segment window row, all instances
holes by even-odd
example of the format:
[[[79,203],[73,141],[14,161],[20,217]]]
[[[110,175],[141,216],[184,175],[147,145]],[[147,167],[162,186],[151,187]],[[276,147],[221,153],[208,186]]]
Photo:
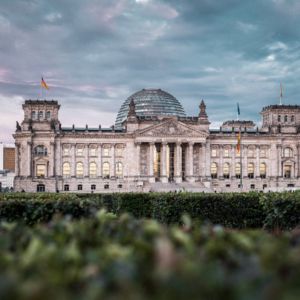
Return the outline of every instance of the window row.
[[[283,157],[292,157],[293,155],[293,149],[289,147],[285,147],[283,150]],[[247,157],[255,157],[256,155],[256,150],[253,146],[253,148],[248,148],[246,154]],[[267,149],[265,148],[261,148],[259,151],[259,156],[262,158],[266,158],[267,156]],[[211,157],[218,157],[220,153],[220,150],[215,148],[213,149],[211,149]],[[227,148],[223,149],[223,157],[231,157],[231,149],[225,149]],[[237,152],[236,152],[236,156],[239,157],[241,153]]]
[[[290,118],[290,122],[294,123],[293,122],[295,121],[295,119],[294,115],[289,116],[287,115],[282,116],[284,115],[278,115],[277,120],[279,121],[277,122],[282,122],[282,121],[286,123],[287,121],[288,123]]]
[[[106,147],[105,147],[103,148],[102,149],[102,156],[111,156],[112,153],[110,148]],[[84,148],[83,146],[81,147],[76,147],[76,148],[75,152],[76,156],[83,156],[84,154]],[[89,148],[89,155],[92,156],[98,156],[98,152],[96,147],[91,147],[93,148]],[[63,147],[63,155],[66,156],[72,155],[71,154],[71,148],[69,147]],[[122,156],[123,154],[123,148],[119,147],[118,147],[116,148],[115,149],[115,156]]]
[[[218,164],[214,162],[211,165],[211,177],[214,178],[218,178],[218,176],[223,176],[223,178],[230,178],[230,164],[228,163],[223,164],[223,167],[222,174],[218,174]],[[247,168],[247,174],[248,178],[254,178],[254,172],[255,168],[254,163],[248,163]],[[260,163],[259,170],[259,176],[262,178],[266,178],[267,170],[266,164],[264,163]],[[240,179],[241,175],[241,164],[236,162],[235,167],[235,177]]]
[[[70,191],[70,186],[69,184],[65,184],[64,187],[64,191]],[[82,184],[78,184],[77,186],[77,190],[80,191],[84,190],[83,189],[83,185]],[[97,190],[96,189],[96,185],[94,184],[93,183],[90,187],[91,191]],[[103,188],[105,189],[109,189],[110,187],[108,183],[107,183],[105,184],[104,184]],[[123,185],[122,184],[118,184],[117,188],[123,188]]]
[[[43,112],[45,111],[32,111],[31,114],[31,119],[34,120],[41,120],[45,119],[50,120],[51,118],[51,112],[49,111]]]
[[[248,148],[247,151],[246,155],[249,157],[255,157],[256,155],[256,150],[253,146],[253,148]],[[227,148],[224,148],[222,151],[223,157],[231,157],[232,155],[231,149]],[[211,150],[211,157],[218,157],[220,154],[221,150],[214,148],[212,149]],[[263,158],[267,157],[267,149],[265,148],[261,148],[259,151],[259,155],[262,159]],[[237,151],[235,148],[235,156],[239,157],[240,155],[240,151]]]
[[[75,166],[75,173],[76,177],[80,178],[84,177],[84,164],[81,162],[77,162]],[[104,162],[102,165],[102,177],[105,178],[109,178],[110,176],[111,167],[109,162]],[[97,177],[97,173],[98,169],[97,165],[95,162],[91,162],[88,167],[89,173],[89,177]],[[64,164],[63,162],[63,177],[70,177],[71,175],[71,165],[69,162],[65,162]],[[123,165],[120,161],[115,164],[115,176],[118,177],[123,177]]]

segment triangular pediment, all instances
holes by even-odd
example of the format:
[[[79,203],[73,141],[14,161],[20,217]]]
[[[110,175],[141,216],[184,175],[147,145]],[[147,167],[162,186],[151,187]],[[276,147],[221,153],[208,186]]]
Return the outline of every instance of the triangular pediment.
[[[208,133],[193,128],[179,121],[175,120],[168,120],[158,124],[156,124],[143,129],[138,132],[138,135],[141,136],[162,137],[167,136],[167,137],[171,136],[178,137],[199,137],[206,138],[208,135]]]

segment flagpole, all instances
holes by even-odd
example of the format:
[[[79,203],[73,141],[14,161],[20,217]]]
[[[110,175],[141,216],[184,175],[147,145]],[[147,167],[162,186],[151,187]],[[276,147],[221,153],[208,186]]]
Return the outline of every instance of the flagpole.
[[[282,105],[282,99],[283,95],[282,90],[282,83],[280,83],[280,105]]]
[[[243,186],[243,178],[242,180],[243,174],[242,159],[242,141],[241,126],[240,127],[240,188],[242,192]]]

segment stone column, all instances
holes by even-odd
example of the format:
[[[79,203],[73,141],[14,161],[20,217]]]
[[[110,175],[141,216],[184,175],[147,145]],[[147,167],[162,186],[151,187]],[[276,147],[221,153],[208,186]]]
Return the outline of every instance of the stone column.
[[[86,144],[84,146],[84,163],[83,161],[84,169],[84,177],[89,177],[89,146],[90,145]]]
[[[150,142],[149,145],[149,182],[153,183],[155,182],[154,173],[154,150],[155,144],[154,142]]]
[[[260,175],[260,150],[259,146],[256,146],[256,169],[255,167],[256,174],[254,174],[254,177],[259,177]]]
[[[56,142],[55,155],[55,174],[53,175],[58,176],[62,176],[62,147],[60,139],[59,138]]]
[[[234,146],[231,146],[231,177],[235,177],[236,175],[235,169],[237,161],[236,160],[236,150]]]
[[[188,178],[189,182],[193,182],[195,181],[193,169],[193,148],[194,144],[193,142],[189,142],[188,147]]]
[[[205,152],[206,150],[205,157],[205,176],[208,178],[212,177],[211,176],[211,171],[210,173],[211,169],[210,167],[211,163],[211,151],[210,142],[208,139],[206,142],[206,147]]]
[[[98,173],[97,171],[98,177],[100,177],[102,176],[102,144],[98,144]]]
[[[278,171],[277,175],[278,177],[282,177],[284,176],[282,168],[282,147],[281,145],[277,145],[277,160],[278,164],[277,171]]]
[[[115,177],[115,144],[112,144],[111,147],[111,172],[110,177]]]
[[[174,163],[175,169],[175,182],[177,183],[181,183],[182,181],[182,153],[181,142],[177,142],[175,148],[175,156],[174,154],[175,159]]]
[[[161,182],[163,183],[167,183],[168,181],[166,174],[166,155],[167,143],[165,142],[162,143],[161,152]]]
[[[50,156],[49,163],[50,161],[49,167],[48,174],[45,175],[51,177],[55,176],[55,160],[56,162],[55,155],[55,144],[54,142],[50,142]]]
[[[27,142],[27,156],[28,154],[27,161],[28,165],[27,166],[27,176],[30,177],[33,175],[32,172],[32,142]]]
[[[224,172],[223,171],[223,156],[224,146],[222,145],[220,145],[219,150],[219,157],[218,172],[219,176],[223,177],[224,173],[223,175]]]
[[[71,177],[76,177],[76,160],[75,156],[76,152],[75,154],[76,148],[76,144],[72,144],[71,147]]]
[[[300,176],[300,146],[298,143],[297,148],[297,154],[296,158],[297,164],[297,173],[295,175],[298,179]]]
[[[135,169],[136,169],[135,175],[139,178],[141,173],[140,170],[141,153],[141,144],[142,143],[138,142],[136,144],[135,142],[136,156],[136,165]]]
[[[20,176],[20,159],[19,155],[20,151],[20,145],[21,144],[17,143],[15,145],[15,152],[16,150],[15,155],[15,175],[16,177]]]

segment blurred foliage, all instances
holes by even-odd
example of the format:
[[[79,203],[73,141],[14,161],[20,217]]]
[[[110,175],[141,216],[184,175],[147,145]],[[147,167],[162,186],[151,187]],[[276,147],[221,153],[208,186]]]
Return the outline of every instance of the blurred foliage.
[[[284,193],[215,193],[211,194],[203,193],[129,193],[107,194],[49,194],[45,193],[35,194],[20,193],[0,194],[0,219],[8,222],[19,221],[32,225],[41,222],[49,222],[56,214],[67,215],[74,219],[92,217],[99,209],[104,208],[109,212],[119,215],[125,212],[130,214],[136,218],[151,218],[165,224],[182,224],[181,218],[184,214],[188,215],[194,220],[222,225],[229,228],[261,228],[287,230],[293,229],[300,224],[300,192],[288,192]]]
[[[72,220],[67,216],[54,216],[49,222],[28,226],[20,222],[0,222],[0,299],[160,299],[273,299],[300,299],[300,230],[272,233],[262,230],[241,230],[231,229],[218,225],[201,224],[184,215],[181,220],[181,225],[165,225],[150,219],[137,219],[125,213],[117,216],[102,209],[93,214],[90,218]]]

